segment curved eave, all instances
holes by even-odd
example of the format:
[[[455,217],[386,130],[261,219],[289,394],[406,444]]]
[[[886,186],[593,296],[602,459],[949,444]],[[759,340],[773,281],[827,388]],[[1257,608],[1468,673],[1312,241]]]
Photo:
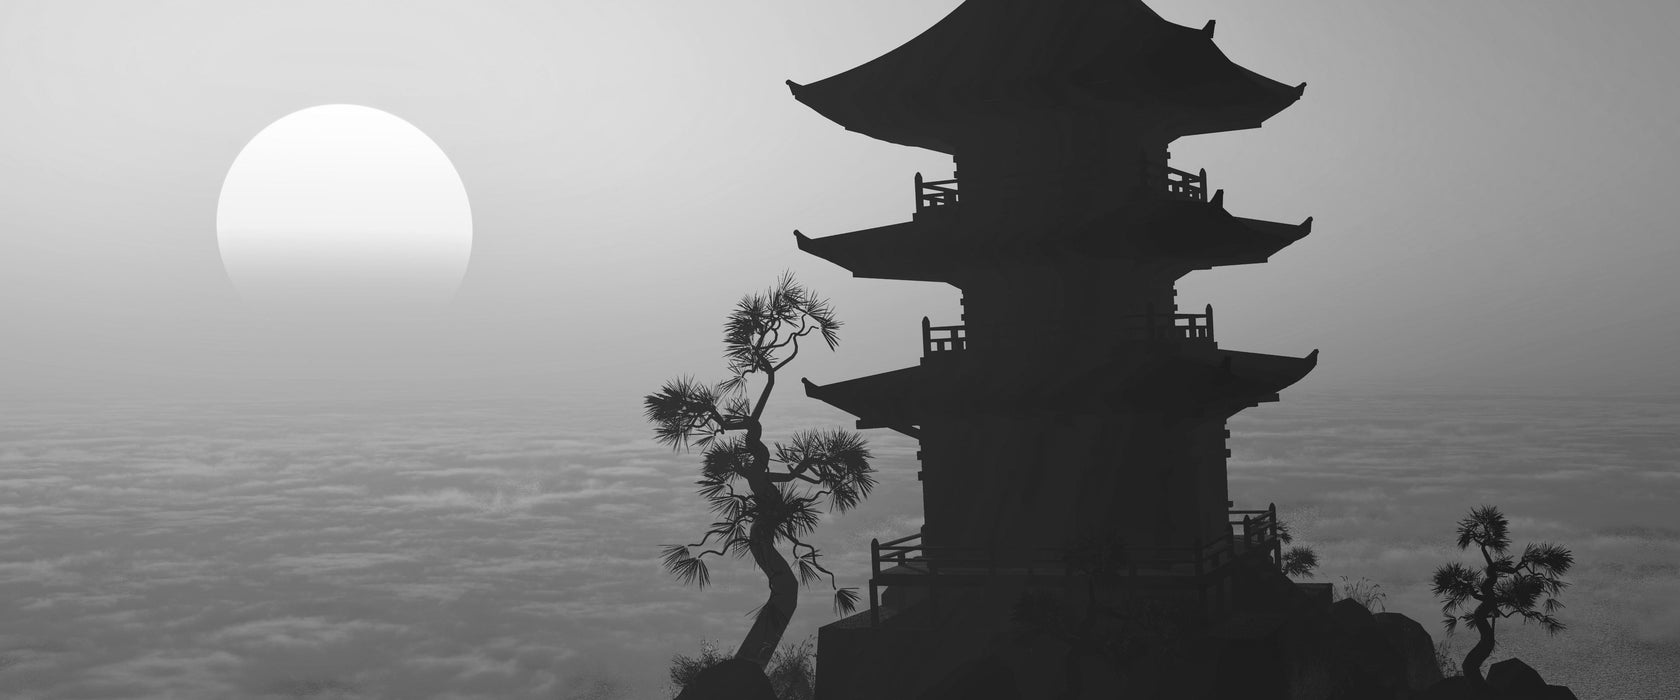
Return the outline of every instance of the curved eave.
[[[956,154],[956,148],[950,140],[939,135],[939,129],[930,130],[916,120],[894,119],[894,115],[918,114],[920,109],[904,103],[910,100],[901,98],[860,98],[850,91],[837,88],[813,88],[818,84],[800,85],[791,80],[786,80],[794,98],[827,119],[851,131],[879,140],[906,146],[923,148],[950,155]]]
[[[1144,362],[1126,362],[1123,356],[1104,370],[1090,377],[1086,384],[1102,387],[1101,392],[1116,406],[1130,406],[1132,410],[1145,410],[1163,403],[1251,403],[1270,400],[1281,390],[1299,381],[1316,366],[1318,350],[1300,358],[1218,349],[1205,353],[1185,353]]]
[[[1316,367],[1319,351],[1315,349],[1302,358],[1228,350],[1220,350],[1220,365],[1211,387],[1216,394],[1231,398],[1240,398],[1275,394],[1301,380]]]
[[[1266,262],[1270,256],[1311,233],[1312,217],[1298,224],[1286,224],[1233,216],[1222,207],[1222,195],[1218,195],[1209,203],[1161,200],[1131,203],[1096,216],[1077,228],[1070,236],[1071,245],[1080,252],[1102,257],[1126,257],[1179,259],[1191,263],[1197,268]]]
[[[857,277],[914,281],[947,282],[949,278],[943,273],[952,259],[959,257],[962,251],[946,244],[950,236],[942,228],[919,221],[908,222],[819,238],[811,238],[796,230],[794,234],[799,249],[833,263],[850,271]]]
[[[1302,87],[1288,87],[1233,63],[1213,44],[1211,28],[1193,29],[1165,21],[1139,0],[968,0],[926,31],[880,57],[833,76],[809,84],[787,83],[796,99],[844,128],[889,142],[954,154],[953,133],[964,121],[989,111],[1007,115],[1025,109],[1105,102],[1155,115],[1169,133],[1185,135],[1256,127],[1300,97]]]
[[[808,396],[858,417],[858,428],[906,426],[919,424],[914,401],[921,383],[922,367],[916,366],[819,386],[805,378],[800,379]]]
[[[1221,210],[1200,232],[1191,227],[1160,229],[1156,243],[1158,255],[1201,261],[1203,267],[1265,263],[1273,255],[1310,234],[1313,220],[1311,216],[1299,224],[1287,224],[1233,216]],[[1181,235],[1193,231],[1191,235]]]
[[[1131,103],[1146,99],[1158,106],[1173,137],[1260,127],[1265,120],[1284,110],[1304,95],[1305,83],[1293,86],[1268,78],[1229,59],[1213,40],[1210,26],[1201,31],[1165,22],[1169,28],[1135,45],[1115,44],[1077,72],[1076,82],[1098,99]]]

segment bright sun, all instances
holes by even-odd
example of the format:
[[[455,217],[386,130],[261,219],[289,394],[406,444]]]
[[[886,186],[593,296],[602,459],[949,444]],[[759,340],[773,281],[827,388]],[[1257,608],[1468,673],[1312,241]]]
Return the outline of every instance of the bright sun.
[[[311,107],[283,117],[258,133],[237,156],[224,181],[217,209],[217,236],[223,264],[242,298],[252,302],[332,307],[446,302],[452,297],[466,270],[472,246],[472,216],[463,184],[448,158],[436,144],[416,127],[389,113],[367,107],[340,104]]]

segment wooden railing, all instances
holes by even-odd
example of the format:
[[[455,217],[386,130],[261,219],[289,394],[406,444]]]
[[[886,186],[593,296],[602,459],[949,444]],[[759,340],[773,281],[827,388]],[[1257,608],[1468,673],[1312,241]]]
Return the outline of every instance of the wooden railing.
[[[1160,183],[1162,194],[1168,198],[1202,202],[1207,202],[1210,191],[1206,169],[1201,169],[1193,173],[1162,165],[1145,162],[1145,182]],[[928,209],[958,204],[960,196],[957,178],[943,180],[927,181],[919,171],[914,177],[916,196],[916,210],[918,214]]]
[[[1202,202],[1207,201],[1207,174],[1204,168],[1193,174],[1167,166],[1165,178],[1166,192],[1169,197]]]
[[[1070,338],[1075,343],[1103,342],[1115,339],[1157,341],[1214,341],[1213,312],[1210,303],[1203,314],[1155,313],[1148,305],[1145,313],[1111,317],[1115,321],[1106,328],[1079,327],[1074,329],[1018,328],[1011,335],[1029,335],[1039,341],[1053,343]],[[923,359],[938,354],[968,349],[967,325],[932,326],[928,318],[922,320]]]
[[[1270,548],[1268,555],[1274,565],[1281,566],[1282,561],[1281,540],[1278,536],[1278,523],[1275,504],[1270,504],[1266,510],[1234,510],[1228,511],[1230,518],[1241,515],[1241,520],[1228,520],[1232,530],[1230,534],[1234,543],[1240,543],[1244,550],[1253,549]]]
[[[940,326],[931,326],[929,318],[922,318],[922,339],[924,350],[924,358],[935,353],[965,350],[967,346],[966,327],[962,325]]]
[[[917,195],[916,210],[918,214],[928,208],[956,205],[959,201],[958,180],[954,178],[946,180],[932,181],[924,181],[922,174],[917,172],[914,179]]]
[[[1002,549],[987,547],[925,546],[919,533],[882,543],[877,539],[871,539],[871,575],[869,587],[872,626],[879,626],[881,585],[984,585],[988,580],[1000,576],[1036,578],[1065,578],[1091,573],[1079,565],[1074,547],[1031,547]],[[1263,552],[1274,567],[1281,565],[1281,543],[1278,537],[1275,503],[1264,510],[1228,510],[1229,530],[1212,541],[1177,547],[1162,546],[1124,547],[1114,552],[1115,566],[1101,574],[1119,582],[1176,582],[1197,587],[1205,594],[1208,586],[1229,573],[1226,565],[1248,552]]]
[[[1120,327],[1123,335],[1127,338],[1149,340],[1173,340],[1214,341],[1213,315],[1212,306],[1208,303],[1203,314],[1156,313],[1152,305],[1147,305],[1145,313],[1116,317],[1123,320]]]

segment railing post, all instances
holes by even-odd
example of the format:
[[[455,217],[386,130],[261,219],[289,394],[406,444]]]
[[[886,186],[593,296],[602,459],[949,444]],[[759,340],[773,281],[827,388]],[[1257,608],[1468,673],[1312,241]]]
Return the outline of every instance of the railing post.
[[[924,352],[924,358],[933,352],[932,345],[930,319],[926,316],[924,316],[921,323]]]
[[[1272,542],[1273,563],[1281,567],[1281,541],[1277,535],[1277,529],[1278,521],[1276,511],[1275,503],[1271,503],[1268,508],[1270,523],[1270,531]]]
[[[914,181],[916,201],[916,212],[919,213],[923,210],[923,177],[921,173],[917,172],[914,177]]]
[[[869,583],[869,589],[871,613],[871,627],[877,627],[879,623],[879,600],[877,580],[880,574],[879,543],[878,538],[871,538],[871,569],[872,573]]]
[[[1208,190],[1207,174],[1205,168],[1201,168],[1198,173],[1198,179],[1200,184],[1200,188],[1197,193],[1197,199],[1205,202],[1207,198]]]
[[[1208,303],[1205,307],[1206,318],[1207,338],[1210,340],[1214,340],[1214,329],[1213,312],[1211,303]]]

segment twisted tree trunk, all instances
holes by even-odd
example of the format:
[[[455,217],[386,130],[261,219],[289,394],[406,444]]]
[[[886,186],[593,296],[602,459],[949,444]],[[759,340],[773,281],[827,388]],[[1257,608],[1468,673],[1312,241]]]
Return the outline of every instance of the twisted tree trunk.
[[[1495,645],[1495,633],[1490,618],[1497,610],[1496,606],[1490,602],[1482,602],[1475,612],[1472,624],[1479,634],[1478,642],[1468,651],[1462,665],[1461,670],[1469,685],[1478,696],[1487,697],[1491,695],[1492,689],[1482,672],[1481,666],[1489,657]],[[1491,589],[1491,584],[1485,587]]]
[[[797,607],[799,586],[797,578],[787,560],[775,547],[775,532],[780,523],[774,517],[759,517],[749,528],[750,551],[759,569],[766,574],[770,595],[737,651],[735,658],[749,660],[762,669],[767,667]],[[768,477],[769,450],[762,441],[762,430],[755,419],[747,430],[746,441],[754,461],[753,470],[745,476],[762,513],[780,513],[783,505],[782,493]]]
[[[766,603],[737,651],[735,658],[749,660],[762,669],[768,665],[796,609],[798,601],[798,581],[788,562],[773,545],[773,524],[755,523],[750,530],[753,557],[758,566],[767,576],[770,593]]]

